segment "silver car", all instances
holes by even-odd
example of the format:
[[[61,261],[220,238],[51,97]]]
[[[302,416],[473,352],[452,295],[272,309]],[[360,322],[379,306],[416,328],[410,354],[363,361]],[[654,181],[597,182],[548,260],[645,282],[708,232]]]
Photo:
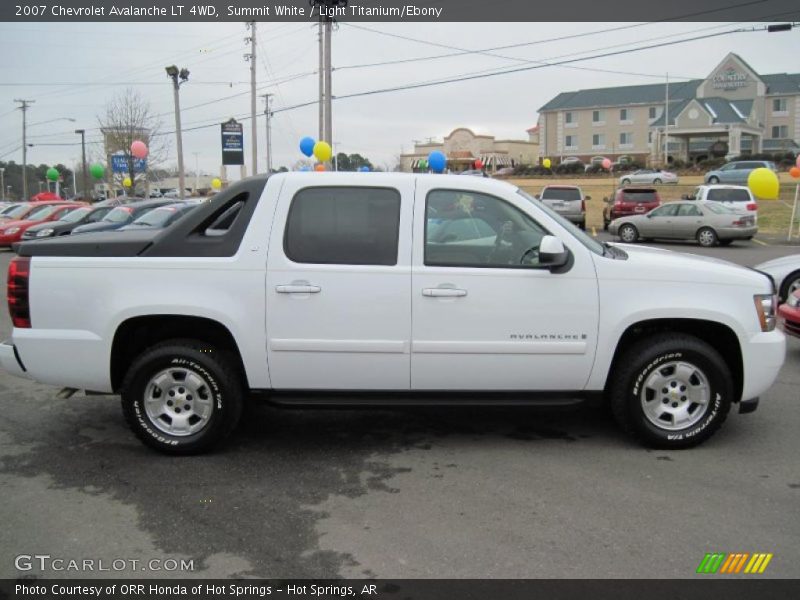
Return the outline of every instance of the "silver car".
[[[755,266],[754,268],[767,273],[774,279],[781,301],[785,301],[794,292],[800,289],[800,254],[794,254],[765,262]]]
[[[739,161],[729,162],[718,169],[705,173],[704,182],[708,184],[728,183],[730,184],[747,185],[747,181],[750,173],[757,168],[767,168],[777,173],[776,164],[772,161],[754,160]]]
[[[617,218],[609,224],[609,232],[618,236],[623,242],[632,243],[642,239],[674,239],[685,240],[694,239],[702,246],[728,245],[735,240],[748,240],[755,236],[758,230],[753,217],[738,214],[720,203],[708,201],[681,201],[667,203],[645,214]]]
[[[674,173],[667,171],[656,169],[641,169],[622,175],[619,180],[621,186],[640,184],[654,185],[667,184],[678,184],[679,180],[678,176]]]
[[[584,196],[581,187],[565,185],[553,185],[544,187],[540,193],[535,197],[554,210],[560,215],[574,223],[585,230],[586,218],[586,212],[585,201],[590,200],[591,196]]]

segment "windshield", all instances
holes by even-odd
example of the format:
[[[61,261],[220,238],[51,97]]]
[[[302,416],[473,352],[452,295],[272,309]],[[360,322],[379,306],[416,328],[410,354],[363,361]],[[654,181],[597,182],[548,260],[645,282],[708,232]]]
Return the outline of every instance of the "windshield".
[[[555,188],[549,187],[544,189],[540,197],[541,200],[561,200],[568,201],[581,200],[581,192],[576,188]]]
[[[58,207],[54,205],[50,205],[42,207],[31,212],[26,218],[29,220],[37,220],[46,218],[54,213]]]
[[[152,210],[137,218],[133,223],[139,225],[155,227],[163,226],[175,213],[177,209],[170,207],[160,207]]]
[[[132,209],[128,207],[117,207],[108,213],[103,219],[103,221],[113,223],[123,223],[129,220],[132,213]]]
[[[66,215],[62,215],[60,220],[65,222],[72,223],[76,222],[80,220],[92,210],[89,206],[68,211]]]
[[[535,205],[549,216],[565,229],[582,244],[591,251],[600,255],[604,254],[604,246],[582,231],[575,225],[544,204],[533,197],[522,189],[517,188],[517,193]]]
[[[636,190],[628,189],[620,192],[620,198],[623,202],[644,203],[652,203],[657,202],[657,196],[655,190]]]
[[[8,212],[4,213],[5,215],[10,217],[14,219],[25,214],[29,210],[29,206],[26,204],[20,205]]]
[[[751,200],[748,190],[744,189],[726,188],[717,188],[713,189],[709,189],[707,196],[707,200],[720,201],[747,202]]]

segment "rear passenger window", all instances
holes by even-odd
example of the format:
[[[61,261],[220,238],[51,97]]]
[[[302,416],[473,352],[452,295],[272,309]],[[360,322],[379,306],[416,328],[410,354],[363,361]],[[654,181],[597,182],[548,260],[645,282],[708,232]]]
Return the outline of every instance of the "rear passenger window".
[[[299,191],[292,200],[287,221],[284,242],[285,255],[294,262],[303,263],[365,265],[397,265],[401,197],[398,190],[383,188],[343,187],[315,187]]]

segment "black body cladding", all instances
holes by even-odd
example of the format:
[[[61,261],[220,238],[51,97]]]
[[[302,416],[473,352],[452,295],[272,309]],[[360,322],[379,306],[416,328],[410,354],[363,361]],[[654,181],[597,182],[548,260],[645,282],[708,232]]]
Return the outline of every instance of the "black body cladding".
[[[259,175],[237,182],[165,229],[156,232],[143,230],[101,232],[32,241],[15,244],[13,249],[21,256],[62,256],[117,257],[149,256],[158,257],[227,257],[236,254],[267,180],[268,175]],[[229,227],[215,235],[207,235],[206,231],[223,213],[241,201],[241,208]]]

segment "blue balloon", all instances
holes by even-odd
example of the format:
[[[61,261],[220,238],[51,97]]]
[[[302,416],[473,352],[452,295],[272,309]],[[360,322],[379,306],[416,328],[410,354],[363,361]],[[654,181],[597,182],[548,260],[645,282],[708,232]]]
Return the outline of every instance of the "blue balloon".
[[[445,155],[440,151],[434,151],[429,154],[428,159],[428,165],[431,170],[435,172],[443,172],[445,169],[447,160]]]
[[[299,145],[300,150],[305,156],[310,157],[313,155],[313,151],[316,141],[312,138],[307,136],[301,139]]]
[[[370,170],[369,166],[364,165],[359,168],[359,171],[364,172],[369,172]]]

